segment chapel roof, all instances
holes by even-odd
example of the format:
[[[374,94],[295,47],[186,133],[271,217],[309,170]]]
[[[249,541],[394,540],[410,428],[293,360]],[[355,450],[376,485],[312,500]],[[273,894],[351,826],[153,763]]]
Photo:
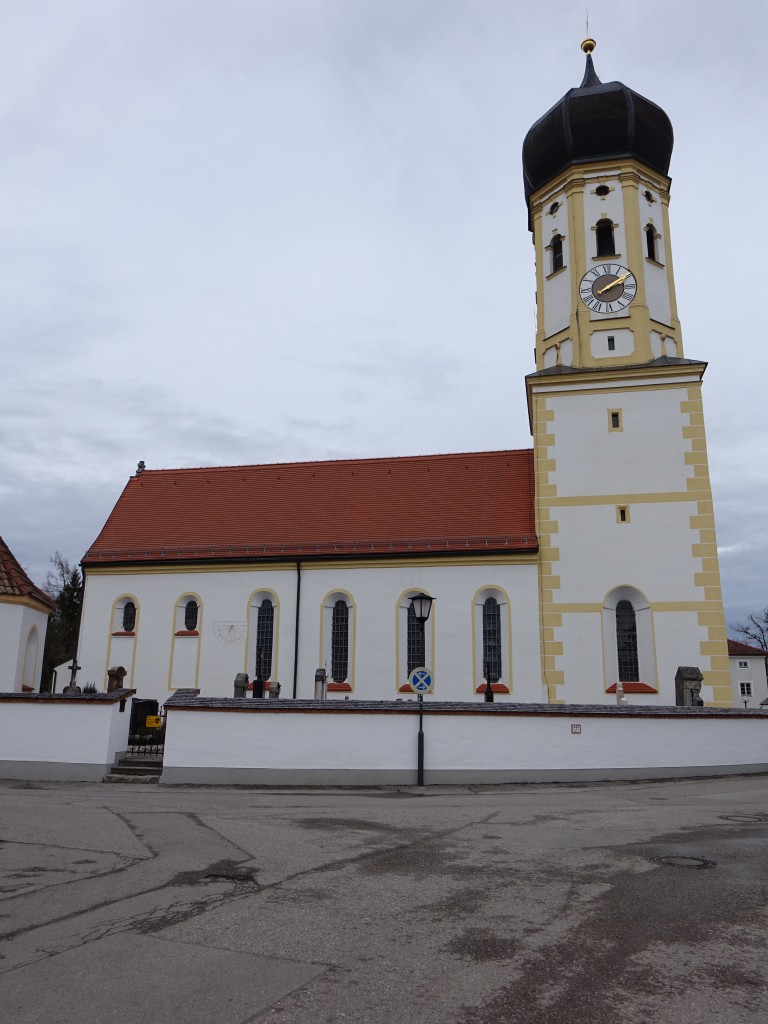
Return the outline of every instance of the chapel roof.
[[[128,482],[103,529],[83,559],[84,567],[108,563],[142,563],[305,558],[359,557],[414,553],[536,552],[534,509],[533,452],[525,450],[186,469],[149,470],[141,468]]]
[[[0,536],[0,596],[8,598],[30,598],[43,604],[52,611],[57,605],[44,591],[33,583],[19,563],[4,540]]]
[[[730,656],[756,657],[767,658],[768,652],[759,648],[729,638],[727,642],[728,644],[728,652]]]

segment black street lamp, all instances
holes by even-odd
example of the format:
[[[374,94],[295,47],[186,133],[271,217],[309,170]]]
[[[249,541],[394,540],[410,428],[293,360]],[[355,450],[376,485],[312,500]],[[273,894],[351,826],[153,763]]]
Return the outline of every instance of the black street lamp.
[[[419,623],[423,625],[428,620],[434,598],[422,592],[416,595],[411,598],[411,606],[414,616]]]
[[[422,592],[411,597],[410,606],[415,618],[422,630],[429,617],[434,598]],[[423,694],[419,693],[417,696],[419,708],[419,726],[417,746],[417,786],[424,787],[424,743],[423,720]]]

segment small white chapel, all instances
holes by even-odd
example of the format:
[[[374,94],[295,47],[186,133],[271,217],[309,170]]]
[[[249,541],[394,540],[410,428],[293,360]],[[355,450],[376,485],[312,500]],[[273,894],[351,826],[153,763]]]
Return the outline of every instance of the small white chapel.
[[[677,668],[694,665],[703,673],[702,698],[709,707],[733,706],[702,403],[703,361],[686,355],[677,308],[669,215],[673,129],[665,111],[621,82],[602,83],[593,64],[594,41],[584,41],[585,75],[531,127],[523,143],[524,194],[535,246],[537,323],[534,365],[524,381],[533,445],[504,451],[186,469],[137,468],[82,562],[85,584],[78,681],[106,688],[109,667],[125,666],[125,685],[162,702],[181,687],[212,697],[232,696],[235,676],[246,672],[257,695],[280,689],[280,698],[313,698],[317,671],[323,670],[329,699],[390,700],[409,692],[409,673],[418,666],[432,670],[436,699],[482,702],[489,687],[496,701],[615,705],[618,685],[629,704],[674,705]],[[419,594],[433,599],[427,620],[413,610]]]

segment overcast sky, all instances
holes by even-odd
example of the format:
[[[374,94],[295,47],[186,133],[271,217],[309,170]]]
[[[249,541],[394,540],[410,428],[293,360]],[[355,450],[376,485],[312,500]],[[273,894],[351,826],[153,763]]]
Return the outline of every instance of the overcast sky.
[[[525,132],[583,73],[584,2],[485,0],[0,0],[0,337],[2,344],[0,532],[35,581],[42,582],[54,550],[76,563],[93,541],[140,458],[154,468],[530,447],[523,377],[534,368],[534,265],[523,192],[520,153]],[[671,217],[678,298],[686,356],[707,360],[705,410],[728,621],[768,605],[768,457],[764,249],[768,6],[761,1],[647,0],[642,4],[593,4],[589,31],[599,41],[594,63],[603,82],[619,79],[665,108],[675,128]]]

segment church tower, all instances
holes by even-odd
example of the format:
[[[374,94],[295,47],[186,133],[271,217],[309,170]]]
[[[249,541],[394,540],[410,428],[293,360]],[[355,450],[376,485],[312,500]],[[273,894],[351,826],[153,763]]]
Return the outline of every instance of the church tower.
[[[676,302],[669,221],[670,180],[668,173],[673,144],[672,123],[660,107],[619,82],[601,83],[593,65],[594,40],[585,40],[586,68],[580,87],[572,89],[531,127],[523,146],[525,191],[536,256],[537,303],[536,370],[526,378],[534,446],[537,530],[540,540],[540,611],[544,681],[549,701],[602,702],[621,684],[633,703],[675,704],[675,675],[679,666],[699,666],[704,676],[702,695],[709,706],[730,706],[732,700],[701,395],[705,362],[685,358]]]

